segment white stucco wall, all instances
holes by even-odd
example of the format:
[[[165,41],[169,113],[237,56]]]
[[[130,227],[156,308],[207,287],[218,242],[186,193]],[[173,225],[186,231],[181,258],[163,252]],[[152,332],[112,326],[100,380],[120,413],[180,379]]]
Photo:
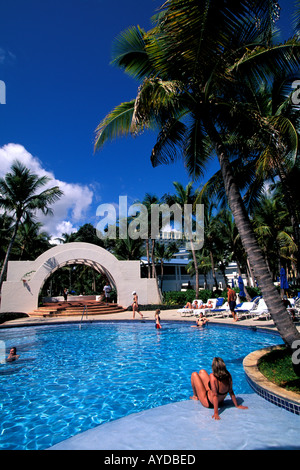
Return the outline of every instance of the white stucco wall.
[[[140,261],[120,261],[113,255],[104,249],[93,244],[76,242],[56,246],[45,252],[34,261],[10,261],[8,265],[7,280],[3,283],[1,293],[1,312],[21,312],[28,313],[37,308],[38,298],[39,292],[47,277],[51,275],[58,268],[64,266],[69,262],[75,261],[92,266],[106,275],[117,291],[119,305],[126,307],[132,303],[132,291],[136,290],[138,294],[140,304],[156,304],[161,302],[155,279],[145,279],[140,277]]]

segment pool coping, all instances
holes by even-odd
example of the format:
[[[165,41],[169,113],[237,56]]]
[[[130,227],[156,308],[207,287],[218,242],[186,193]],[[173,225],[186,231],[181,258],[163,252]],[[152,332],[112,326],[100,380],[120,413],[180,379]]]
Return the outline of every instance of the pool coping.
[[[281,348],[281,346],[272,346],[255,351],[246,356],[243,361],[243,366],[247,380],[252,389],[260,396],[274,404],[300,416],[300,399],[299,394],[291,391],[288,391],[268,380],[259,370],[258,366],[263,356],[273,350],[277,350]]]

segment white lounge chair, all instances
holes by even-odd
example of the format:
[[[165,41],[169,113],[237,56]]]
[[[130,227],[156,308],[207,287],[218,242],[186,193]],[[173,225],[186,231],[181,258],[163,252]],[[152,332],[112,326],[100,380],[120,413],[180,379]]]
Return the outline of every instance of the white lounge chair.
[[[180,316],[188,316],[197,315],[197,311],[199,316],[201,309],[193,309],[195,308],[190,309],[185,307],[176,311],[182,315]],[[197,304],[201,306],[203,303],[203,301],[201,300],[195,299],[194,301],[193,299],[192,305],[195,305],[196,301],[197,303]]]
[[[253,313],[254,313],[253,319],[263,320],[267,320],[271,319],[271,315],[270,314],[267,306],[263,298],[260,298],[258,303],[257,307]]]
[[[235,311],[235,312],[238,316],[238,318],[253,318],[253,317],[256,313],[259,302],[261,298],[262,297],[256,297],[249,302],[244,302],[236,306]]]
[[[212,307],[207,308],[209,307],[199,309],[199,311],[203,313],[205,316],[209,316],[210,315],[212,310],[216,308],[217,299],[215,298],[212,299],[208,299],[206,303],[206,306],[209,303],[213,304],[212,305]]]
[[[300,298],[295,298],[297,299],[287,299],[290,301],[291,307],[287,307],[287,310],[294,319],[298,321],[300,318]],[[293,312],[293,316],[292,314]]]
[[[220,315],[224,317],[231,313],[230,312],[228,302],[225,302],[225,299],[222,297],[218,297],[220,298],[216,299],[216,307],[210,310],[210,314],[214,315]]]

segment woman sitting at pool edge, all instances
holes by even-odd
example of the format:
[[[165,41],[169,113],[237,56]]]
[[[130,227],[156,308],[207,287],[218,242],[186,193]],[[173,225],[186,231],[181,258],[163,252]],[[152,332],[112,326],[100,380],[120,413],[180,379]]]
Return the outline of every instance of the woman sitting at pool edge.
[[[236,408],[243,409],[249,408],[238,404],[232,388],[232,379],[231,375],[226,368],[224,361],[218,357],[214,357],[212,364],[212,372],[210,375],[203,369],[199,371],[199,375],[197,372],[193,372],[191,376],[191,382],[194,395],[190,399],[199,400],[204,407],[214,409],[214,413],[212,417],[216,420],[220,420],[218,409],[223,402],[228,392]]]

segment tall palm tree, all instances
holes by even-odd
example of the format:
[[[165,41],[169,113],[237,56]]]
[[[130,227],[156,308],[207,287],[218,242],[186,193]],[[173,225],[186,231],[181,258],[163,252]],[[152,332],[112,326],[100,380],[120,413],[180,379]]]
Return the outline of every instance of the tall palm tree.
[[[4,261],[2,267],[0,277],[0,290],[2,285],[6,271],[9,258],[17,233],[21,220],[26,217],[32,218],[39,209],[45,214],[51,214],[52,210],[49,206],[59,199],[63,193],[57,186],[50,188],[38,193],[38,190],[47,184],[51,180],[46,176],[40,177],[33,173],[20,162],[16,161],[12,164],[10,172],[0,179],[0,207],[4,208],[9,213],[14,217],[14,227],[11,239],[9,243]]]
[[[278,67],[291,71],[300,64],[300,45],[295,38],[283,44],[271,45],[274,22],[277,12],[276,5],[267,0],[243,0],[239,2],[216,0],[201,2],[197,0],[167,0],[157,17],[155,27],[147,33],[138,28],[126,32],[116,43],[114,62],[131,75],[142,81],[136,99],[115,108],[98,126],[95,148],[99,149],[106,140],[131,133],[137,134],[147,128],[159,128],[158,140],[152,151],[151,160],[154,165],[173,161],[180,153],[190,174],[193,179],[203,174],[204,165],[213,153],[218,157],[228,202],[233,214],[242,242],[273,318],[282,337],[289,347],[300,336],[282,304],[268,272],[263,255],[259,247],[231,168],[230,159],[223,137],[235,111],[235,106],[241,97],[241,86],[237,87],[241,71],[259,80],[267,80]]]
[[[176,191],[174,195],[169,195],[165,194],[163,198],[170,206],[177,203],[182,209],[186,204],[190,204],[194,207],[197,202],[197,192],[193,192],[193,183],[191,182],[184,187],[181,183],[177,182],[173,182]],[[194,264],[195,274],[195,293],[197,299],[199,290],[199,273],[197,263],[196,251],[191,228],[188,223],[188,236],[191,253]],[[183,215],[184,218],[184,212]]]
[[[146,243],[147,268],[148,270],[148,278],[152,277],[156,279],[155,255],[155,239],[151,239],[151,217],[148,217],[148,236],[145,241]],[[142,203],[147,209],[149,215],[150,213],[152,204],[157,204],[160,202],[158,197],[154,194],[146,193]],[[151,268],[152,265],[152,270]]]
[[[157,243],[155,247],[155,254],[156,260],[160,262],[160,288],[162,292],[163,283],[164,271],[164,261],[168,261],[171,260],[174,255],[178,250],[178,246],[176,242],[172,242],[167,244],[161,243]]]

